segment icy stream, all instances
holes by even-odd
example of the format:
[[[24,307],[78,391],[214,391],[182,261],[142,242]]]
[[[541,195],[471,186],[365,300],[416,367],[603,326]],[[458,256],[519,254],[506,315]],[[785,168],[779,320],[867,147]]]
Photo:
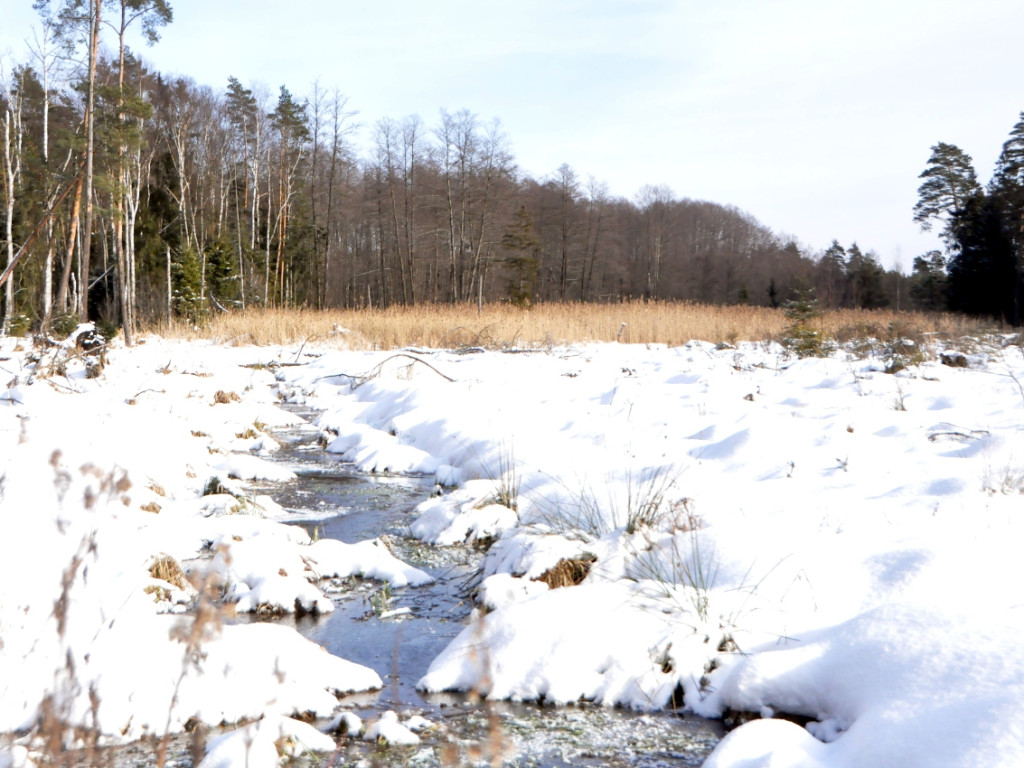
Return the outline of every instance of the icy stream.
[[[350,543],[386,535],[399,558],[431,574],[436,582],[424,587],[391,588],[374,581],[357,579],[337,580],[326,586],[337,610],[325,617],[280,618],[335,654],[375,669],[386,683],[382,691],[345,698],[344,704],[368,723],[392,709],[403,719],[420,714],[437,727],[421,734],[422,743],[416,747],[383,747],[353,739],[344,745],[334,764],[431,765],[497,764],[531,766],[700,766],[722,735],[720,724],[667,712],[644,714],[586,704],[559,708],[525,704],[480,702],[463,694],[427,695],[414,688],[434,657],[462,630],[472,608],[466,587],[482,554],[467,547],[436,547],[419,543],[406,535],[412,509],[432,490],[430,482],[418,478],[365,476],[316,445],[316,431],[308,428],[277,434],[284,447],[275,460],[285,463],[299,475],[295,482],[268,489],[278,502],[304,518],[302,523],[314,536],[334,538]]]

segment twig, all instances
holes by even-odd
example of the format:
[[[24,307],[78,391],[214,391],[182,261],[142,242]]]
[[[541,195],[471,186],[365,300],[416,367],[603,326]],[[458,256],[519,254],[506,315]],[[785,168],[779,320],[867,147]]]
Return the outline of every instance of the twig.
[[[149,388],[141,390],[135,394],[132,398],[129,398],[130,401],[134,401],[143,394],[150,392],[153,392],[159,394],[166,394],[166,390]]]
[[[63,389],[65,392],[77,394],[81,394],[82,390],[71,385],[70,383],[71,379],[68,379],[69,383],[67,386],[59,383],[56,378],[52,376],[49,376],[43,379],[55,389]]]
[[[296,353],[295,360],[295,364],[298,364],[298,361],[306,345],[311,338],[314,338],[311,336],[307,336],[303,341],[299,348],[299,349]]]
[[[354,389],[360,386],[367,381],[377,377],[386,363],[396,358],[403,357],[410,359],[415,363],[421,363],[446,380],[454,383],[456,380],[446,375],[430,364],[423,360],[412,355],[404,353],[397,353],[383,360],[374,367],[369,373],[362,375],[356,375],[345,373],[332,374],[318,377],[315,381],[338,377],[344,377],[352,380],[352,388]]]

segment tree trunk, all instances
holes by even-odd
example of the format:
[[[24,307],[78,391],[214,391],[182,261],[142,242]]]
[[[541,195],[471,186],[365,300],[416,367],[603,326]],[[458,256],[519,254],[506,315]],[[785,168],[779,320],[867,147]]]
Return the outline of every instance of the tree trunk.
[[[94,123],[95,87],[102,0],[89,0],[90,7],[89,64],[88,85],[86,111],[85,210],[85,216],[82,251],[79,258],[80,316],[81,322],[87,322],[89,318],[88,302],[93,219]]]
[[[79,174],[76,180],[71,212],[69,219],[69,229],[65,259],[56,301],[57,308],[63,313],[73,312],[75,308],[69,305],[69,291],[76,244],[78,239],[78,229],[83,188],[83,177]]]

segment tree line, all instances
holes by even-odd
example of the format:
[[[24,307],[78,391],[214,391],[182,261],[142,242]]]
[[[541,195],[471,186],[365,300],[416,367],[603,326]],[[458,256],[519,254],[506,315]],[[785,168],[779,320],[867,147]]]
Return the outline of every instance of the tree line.
[[[914,218],[925,230],[937,225],[946,250],[931,252],[914,260],[914,277],[919,299],[928,307],[994,317],[1018,327],[1024,318],[1024,156],[1024,111],[1001,149],[992,177],[984,188],[979,182],[970,156],[956,145],[940,142],[933,146],[918,192],[919,199],[914,209]]]
[[[814,254],[733,206],[677,197],[665,186],[645,186],[633,199],[611,196],[606,185],[565,165],[538,179],[519,170],[498,119],[487,121],[468,110],[444,111],[431,123],[416,115],[359,126],[344,94],[316,83],[302,98],[283,85],[275,91],[231,77],[221,89],[153,71],[126,43],[126,34],[138,27],[151,43],[174,17],[166,0],[36,0],[41,20],[28,56],[0,71],[3,279],[3,334],[50,328],[54,323],[92,319],[122,330],[129,342],[136,328],[178,316],[198,322],[211,313],[258,307],[382,307],[437,302],[506,301],[526,307],[535,302],[642,299],[777,305],[810,288],[825,307],[933,306],[933,297],[918,285],[934,275],[905,277],[853,243]]]

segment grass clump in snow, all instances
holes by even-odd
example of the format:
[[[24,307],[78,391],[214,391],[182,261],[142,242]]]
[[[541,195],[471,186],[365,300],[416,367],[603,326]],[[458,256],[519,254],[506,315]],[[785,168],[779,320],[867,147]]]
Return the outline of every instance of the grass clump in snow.
[[[237,393],[230,391],[218,390],[214,396],[214,404],[227,404],[241,401],[241,397]]]
[[[543,582],[553,589],[578,585],[584,581],[589,573],[592,565],[596,560],[595,556],[589,553],[585,553],[577,558],[562,558],[557,564],[540,575],[535,581]]]
[[[991,495],[1001,494],[1006,495],[1024,494],[1024,467],[1011,462],[999,467],[986,466],[985,470],[982,485],[984,491]]]
[[[581,535],[585,538],[599,538],[620,529],[631,535],[645,529],[658,527],[673,510],[675,502],[669,500],[680,472],[672,465],[660,465],[639,470],[627,469],[622,483],[615,482],[616,478],[609,477],[602,493],[589,483],[584,483],[579,491],[568,491],[568,497],[546,505],[542,503],[537,505],[542,510],[539,520],[553,531],[564,534]],[[611,490],[619,486],[623,488],[623,494],[618,496]]]
[[[393,595],[390,583],[385,581],[380,588],[374,591],[369,597],[369,603],[372,610],[375,615],[380,616],[390,609],[392,603]]]
[[[161,554],[154,558],[154,560],[149,569],[150,574],[153,578],[168,582],[180,589],[185,589],[188,583],[184,573],[179,564],[171,555]]]
[[[202,491],[202,496],[219,495],[223,494],[230,495],[234,495],[231,488],[226,485],[221,477],[214,475],[208,479]]]
[[[647,551],[634,554],[632,573],[634,577],[653,581],[661,585],[666,594],[676,599],[680,594],[677,587],[681,586],[686,608],[698,617],[701,623],[707,623],[710,616],[711,593],[717,581],[719,569],[718,560],[714,553],[703,546],[700,532],[705,526],[703,518],[694,511],[691,502],[684,498],[674,506],[675,517],[669,535],[659,541],[648,541]]]
[[[495,491],[492,502],[518,512],[521,486],[521,478],[518,471],[513,442],[510,440],[502,445],[497,460],[497,471],[493,473],[487,471],[487,465],[480,463],[486,474],[490,475],[490,480],[495,484]]]

